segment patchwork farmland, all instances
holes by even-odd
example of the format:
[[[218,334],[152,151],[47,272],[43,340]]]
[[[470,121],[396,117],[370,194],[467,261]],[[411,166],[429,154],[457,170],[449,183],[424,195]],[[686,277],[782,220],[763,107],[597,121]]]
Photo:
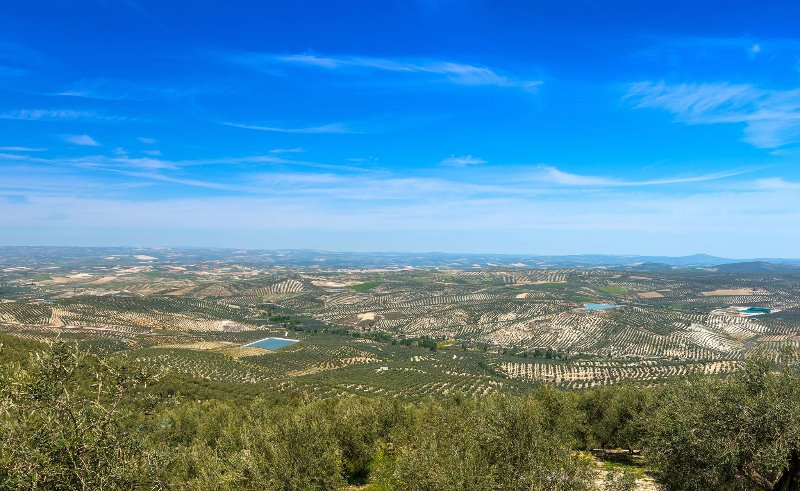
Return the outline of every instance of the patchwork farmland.
[[[542,383],[577,389],[624,382],[655,384],[667,379],[698,374],[724,374],[738,369],[749,354],[762,349],[778,354],[800,346],[800,274],[790,267],[784,272],[723,273],[710,268],[573,267],[484,264],[395,264],[387,258],[385,267],[340,264],[322,257],[278,265],[280,255],[170,250],[89,250],[16,256],[7,251],[0,262],[0,330],[9,335],[41,341],[63,339],[140,361],[162,370],[210,381],[250,384],[268,390],[297,391],[324,396],[348,394],[384,394],[400,398],[524,391]],[[291,338],[301,341],[275,352],[244,345],[270,336]],[[614,307],[591,311],[583,305],[595,303]]]

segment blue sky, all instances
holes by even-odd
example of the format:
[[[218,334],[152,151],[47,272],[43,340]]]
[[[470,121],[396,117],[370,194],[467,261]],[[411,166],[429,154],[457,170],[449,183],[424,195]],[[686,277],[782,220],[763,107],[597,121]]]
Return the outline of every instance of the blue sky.
[[[479,1],[458,0],[380,1],[161,2],[140,0],[31,1],[0,4],[0,243],[23,245],[175,245],[273,248],[566,254],[595,252],[680,255],[701,252],[737,257],[800,256],[800,32],[797,2]]]

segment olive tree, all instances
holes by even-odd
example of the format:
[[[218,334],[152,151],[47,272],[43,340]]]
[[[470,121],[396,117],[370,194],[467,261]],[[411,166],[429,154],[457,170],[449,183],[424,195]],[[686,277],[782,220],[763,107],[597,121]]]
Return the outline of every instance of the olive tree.
[[[797,491],[800,485],[800,379],[796,369],[787,366],[779,367],[765,357],[759,356],[747,361],[744,369],[724,379],[707,378],[671,385],[658,398],[646,423],[645,452],[660,481],[671,490],[698,490],[703,489],[738,490]]]
[[[480,490],[493,489],[516,490],[573,490],[590,489],[594,476],[593,464],[572,451],[570,437],[553,430],[548,424],[542,405],[530,398],[493,397],[485,399],[457,401],[444,404],[433,402],[425,404],[416,411],[410,424],[399,426],[393,437],[394,453],[385,457],[377,479],[392,489],[415,490]]]
[[[140,435],[132,421],[132,399],[152,376],[134,366],[105,361],[63,343],[56,343],[46,350],[34,353],[28,363],[4,363],[0,369],[0,489],[85,489],[98,490],[129,489],[146,486],[150,490],[161,486],[154,477],[159,458],[144,449]],[[140,400],[136,407],[143,407]]]

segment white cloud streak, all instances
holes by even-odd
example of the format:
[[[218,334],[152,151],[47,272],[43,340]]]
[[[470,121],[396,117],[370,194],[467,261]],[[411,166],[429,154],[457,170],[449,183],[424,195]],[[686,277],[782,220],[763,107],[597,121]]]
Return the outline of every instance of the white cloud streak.
[[[90,111],[86,111],[51,109],[23,109],[0,114],[0,119],[38,121],[53,121],[68,120],[98,118],[97,113]]]
[[[575,174],[563,171],[551,166],[541,165],[538,170],[528,177],[532,180],[566,186],[585,187],[605,187],[609,188],[622,187],[660,186],[667,185],[695,183],[723,179],[752,172],[754,169],[735,169],[716,173],[679,177],[671,177],[659,179],[633,181],[607,177]]]
[[[486,160],[482,159],[478,157],[474,157],[470,154],[471,155],[458,156],[452,155],[440,161],[441,164],[451,166],[465,166],[478,165],[486,163]]]
[[[687,124],[744,124],[743,141],[759,148],[775,148],[800,141],[800,89],[788,90],[763,90],[748,84],[713,83],[709,84],[667,84],[663,82],[648,82],[633,83],[629,88],[626,98],[634,102],[636,108],[654,108],[663,109],[675,115],[678,121]]]
[[[100,143],[90,136],[85,134],[80,135],[65,135],[62,137],[66,142],[81,146],[90,146],[95,147],[100,146]]]
[[[295,148],[280,148],[272,149],[268,152],[276,154],[293,153],[302,153],[306,151],[302,148],[298,147],[293,147]]]
[[[455,84],[471,86],[491,86],[517,88],[532,91],[542,84],[542,80],[526,80],[500,74],[489,67],[438,60],[391,59],[387,58],[352,56],[320,56],[312,54],[300,54],[282,55],[250,53],[227,56],[229,60],[255,68],[269,67],[278,64],[313,67],[326,70],[355,69],[389,72],[401,74],[417,74],[438,76],[443,80]]]
[[[14,146],[0,146],[0,151],[21,152],[37,152],[46,151],[46,148],[36,147]]]
[[[299,134],[340,134],[359,133],[342,123],[332,123],[318,126],[302,127],[295,128],[272,126],[267,126],[228,122],[224,122],[223,125],[239,128],[268,132]]]

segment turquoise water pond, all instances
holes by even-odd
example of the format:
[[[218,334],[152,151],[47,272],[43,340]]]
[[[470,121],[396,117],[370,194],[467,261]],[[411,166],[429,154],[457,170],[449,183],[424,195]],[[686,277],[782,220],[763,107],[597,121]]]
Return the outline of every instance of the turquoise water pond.
[[[246,345],[246,346],[259,348],[271,350],[276,350],[295,343],[299,341],[299,340],[290,339],[286,338],[278,338],[270,337]]]
[[[748,308],[740,311],[740,312],[748,314],[767,314],[771,313],[771,309],[767,308],[755,307],[750,307]]]
[[[584,304],[585,309],[590,311],[603,310],[613,309],[619,307],[619,305],[611,304],[588,303]]]

